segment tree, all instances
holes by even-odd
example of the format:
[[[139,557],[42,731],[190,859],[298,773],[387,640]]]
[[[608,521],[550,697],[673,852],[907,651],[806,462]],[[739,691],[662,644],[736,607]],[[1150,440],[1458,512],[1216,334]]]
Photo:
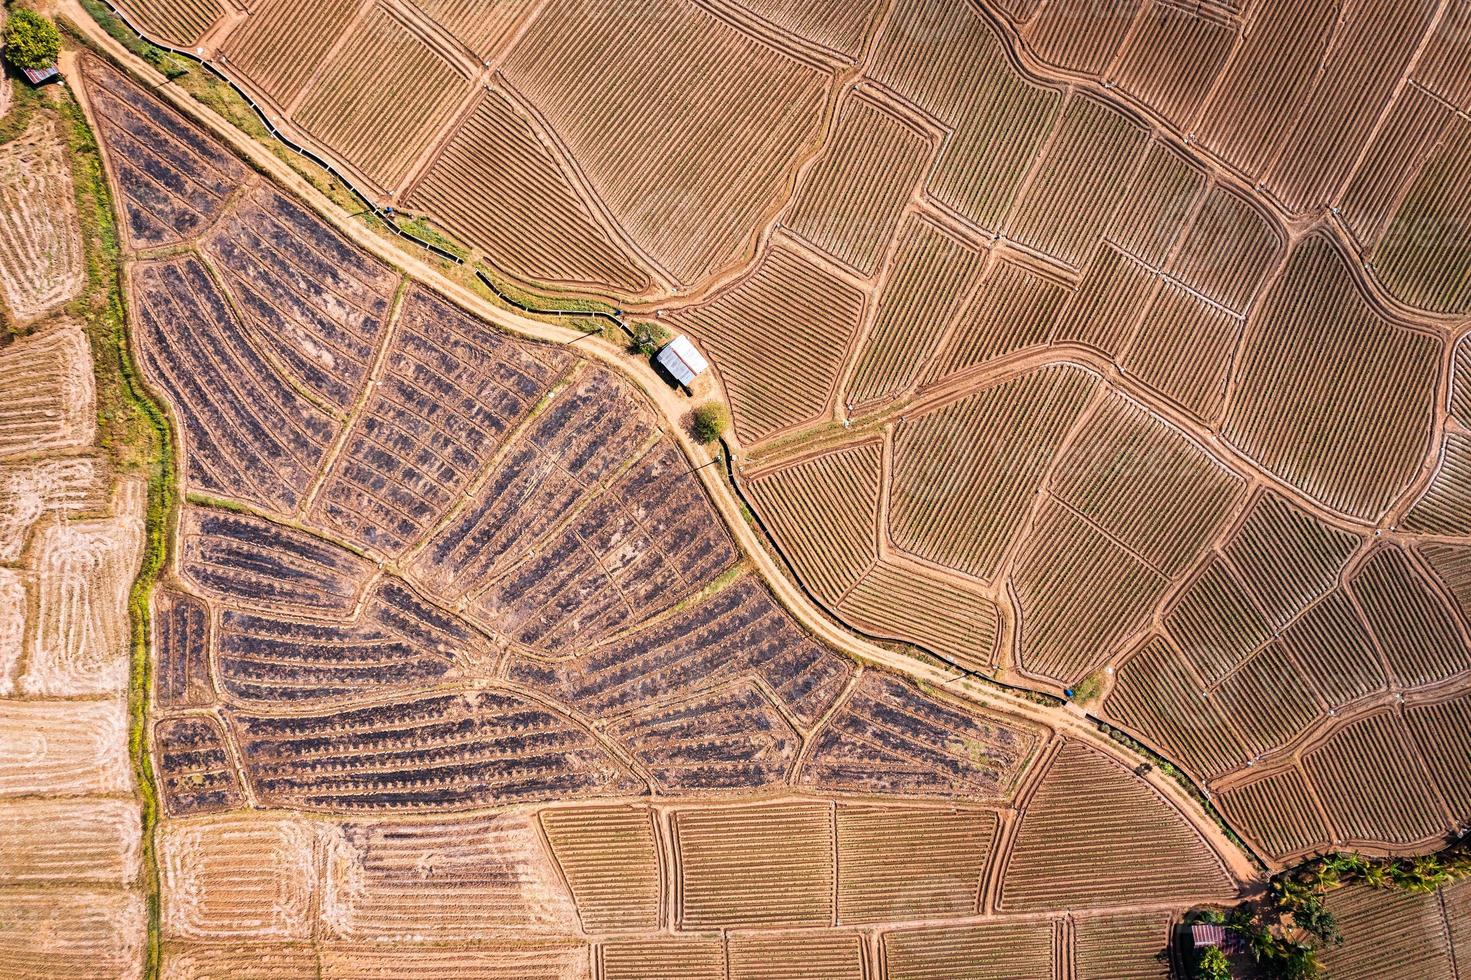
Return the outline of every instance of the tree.
[[[53,23],[38,13],[27,8],[17,8],[12,11],[4,32],[5,57],[10,63],[19,69],[40,69],[55,64],[60,51],[60,36]]]
[[[1293,909],[1293,920],[1295,924],[1324,944],[1343,942],[1338,930],[1336,917],[1324,904],[1321,895],[1315,892],[1310,892],[1303,897]]]
[[[726,432],[730,421],[729,414],[724,405],[717,402],[706,402],[695,409],[693,413],[693,433],[701,443],[711,443],[717,441]]]
[[[1290,910],[1295,909],[1314,894],[1308,883],[1292,878],[1280,878],[1273,881],[1271,885],[1272,891],[1277,895],[1277,904]]]
[[[1344,880],[1361,877],[1369,866],[1369,861],[1359,854],[1350,852],[1330,854],[1322,860],[1317,873],[1317,885],[1330,887],[1338,884]]]
[[[1194,976],[1195,980],[1231,980],[1231,968],[1229,960],[1221,949],[1215,946],[1207,946],[1195,965]]]
[[[1267,964],[1267,975],[1275,980],[1318,980],[1322,975],[1322,968],[1315,949],[1296,943],[1283,943],[1279,948],[1278,956]]]

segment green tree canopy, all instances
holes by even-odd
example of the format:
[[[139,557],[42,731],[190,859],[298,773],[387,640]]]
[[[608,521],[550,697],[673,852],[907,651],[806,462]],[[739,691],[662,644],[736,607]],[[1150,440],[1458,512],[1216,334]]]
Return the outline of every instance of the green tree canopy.
[[[16,67],[23,69],[39,69],[55,64],[60,51],[60,35],[52,22],[35,11],[25,8],[17,8],[12,10],[4,32],[5,58]]]
[[[693,429],[695,437],[703,443],[710,443],[719,439],[725,432],[729,425],[730,419],[728,412],[723,405],[717,402],[708,402],[697,407],[693,414]]]
[[[1198,961],[1194,973],[1195,980],[1231,980],[1232,976],[1230,964],[1228,959],[1220,948],[1215,946],[1210,946],[1205,948]]]

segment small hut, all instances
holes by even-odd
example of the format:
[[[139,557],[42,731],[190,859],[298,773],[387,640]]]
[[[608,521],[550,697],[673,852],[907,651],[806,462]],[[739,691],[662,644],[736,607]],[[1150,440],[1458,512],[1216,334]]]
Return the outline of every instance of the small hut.
[[[40,68],[21,68],[20,72],[32,86],[38,86],[58,77],[59,73],[57,66],[53,64]]]
[[[657,357],[658,363],[683,386],[690,388],[697,377],[709,368],[708,363],[686,336],[681,334],[677,336],[661,350]]]
[[[1199,922],[1191,925],[1192,946],[1198,951],[1206,947],[1213,946],[1220,948],[1227,955],[1235,955],[1244,952],[1244,945],[1238,935],[1218,924]]]

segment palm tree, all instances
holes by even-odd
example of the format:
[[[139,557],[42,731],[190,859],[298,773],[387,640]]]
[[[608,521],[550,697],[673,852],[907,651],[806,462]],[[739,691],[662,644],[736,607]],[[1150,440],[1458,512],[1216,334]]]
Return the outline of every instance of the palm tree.
[[[1397,862],[1392,869],[1391,875],[1395,883],[1406,890],[1421,893],[1433,891],[1452,880],[1452,876],[1434,856],[1425,856],[1410,862]]]
[[[1331,875],[1335,882],[1343,877],[1360,877],[1369,866],[1369,861],[1361,855],[1351,852],[1337,852],[1329,855],[1323,859],[1322,864],[1323,873]]]

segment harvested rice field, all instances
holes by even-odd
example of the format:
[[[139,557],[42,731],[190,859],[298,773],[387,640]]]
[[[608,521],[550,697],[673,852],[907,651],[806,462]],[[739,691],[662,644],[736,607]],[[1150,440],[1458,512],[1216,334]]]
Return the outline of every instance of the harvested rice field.
[[[83,277],[81,233],[76,219],[72,178],[58,137],[50,123],[38,117],[22,136],[0,147],[0,243],[0,297],[9,316],[18,321],[32,320],[74,298],[80,291]]]
[[[1466,977],[1471,926],[1457,843],[1471,828],[1471,189],[1468,15],[1461,0],[1269,3],[1161,0],[654,0],[632,5],[560,0],[120,0],[120,10],[65,5],[64,87],[14,88],[0,136],[0,822],[0,976],[577,980],[1140,980],[1188,976],[1228,907],[1288,895],[1275,877],[1383,858],[1395,880],[1329,889],[1323,901],[1344,941],[1305,940],[1324,977]],[[1273,979],[1281,965],[1241,949],[1233,975]],[[1302,909],[1287,936],[1317,935]]]
[[[0,288],[5,317],[0,336],[0,728],[0,969],[8,978],[102,977],[144,980],[149,970],[149,813],[131,751],[133,642],[130,600],[146,547],[147,486],[109,414],[120,413],[116,360],[102,337],[96,312],[108,289],[86,266],[100,215],[85,208],[109,206],[87,169],[101,165],[94,152],[78,152],[69,96],[40,100],[17,92],[0,145]]]

